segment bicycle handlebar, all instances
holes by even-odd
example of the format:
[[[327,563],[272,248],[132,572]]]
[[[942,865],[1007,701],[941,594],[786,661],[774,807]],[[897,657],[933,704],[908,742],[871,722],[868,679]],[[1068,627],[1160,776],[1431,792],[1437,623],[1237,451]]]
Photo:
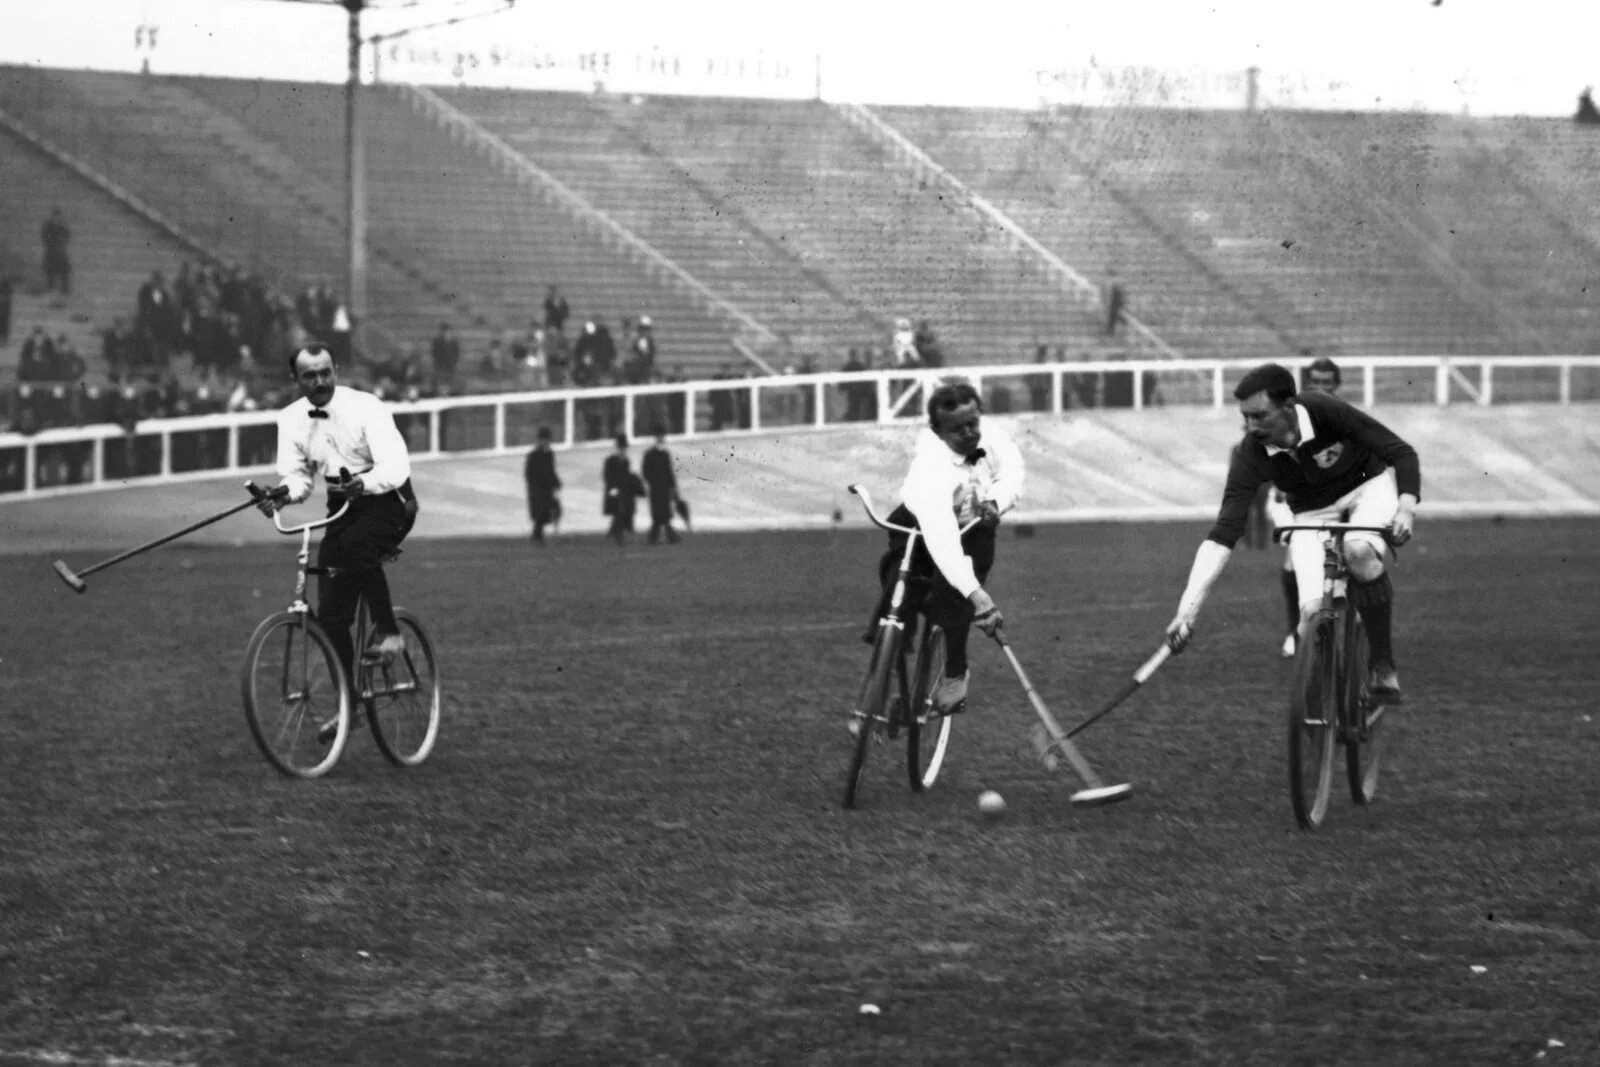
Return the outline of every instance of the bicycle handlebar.
[[[1292,523],[1276,527],[1273,534],[1274,542],[1282,542],[1287,534],[1298,531],[1310,531],[1330,533],[1369,532],[1383,535],[1386,542],[1392,544],[1389,527],[1344,523],[1316,523],[1298,524]]]
[[[350,506],[348,498],[338,511],[319,520],[315,520],[289,527],[283,525],[281,519],[281,510],[274,512],[272,516],[275,527],[279,532],[287,535],[296,534],[327,526],[344,515]],[[253,481],[246,483],[246,490],[259,501],[273,495],[272,492],[255,485]]]
[[[911,536],[922,536],[922,532],[919,528],[903,526],[889,522],[877,514],[873,507],[871,496],[865,487],[856,482],[848,486],[849,491],[860,498],[863,507],[869,519],[876,525],[884,530],[904,533]],[[959,533],[965,534],[982,520],[980,515],[959,528]]]

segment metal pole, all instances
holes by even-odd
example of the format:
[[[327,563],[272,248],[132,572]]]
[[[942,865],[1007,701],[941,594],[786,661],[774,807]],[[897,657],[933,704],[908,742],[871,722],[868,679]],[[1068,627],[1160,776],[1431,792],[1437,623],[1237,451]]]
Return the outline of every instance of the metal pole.
[[[347,227],[348,251],[346,305],[351,324],[350,345],[352,356],[362,349],[363,327],[367,311],[366,287],[367,283],[366,247],[365,157],[360,116],[361,49],[360,16],[367,0],[342,0],[348,14],[348,67],[346,88],[347,206]]]

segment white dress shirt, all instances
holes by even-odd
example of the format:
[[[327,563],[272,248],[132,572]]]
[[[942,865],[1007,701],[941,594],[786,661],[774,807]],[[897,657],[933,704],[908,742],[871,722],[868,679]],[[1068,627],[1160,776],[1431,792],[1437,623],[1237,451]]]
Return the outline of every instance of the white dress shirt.
[[[289,488],[289,501],[299,503],[312,493],[317,473],[337,482],[341,467],[362,478],[364,495],[377,495],[397,489],[411,477],[407,447],[386,404],[374,395],[338,385],[325,409],[327,418],[313,417],[310,400],[302,396],[279,413],[277,472],[283,485]]]
[[[911,464],[901,490],[901,500],[917,519],[931,557],[947,582],[965,597],[980,587],[970,559],[961,548],[959,528],[977,515],[980,503],[989,502],[1002,512],[1014,506],[1020,498],[1024,471],[1021,452],[1003,425],[983,417],[979,447],[985,453],[974,464],[955,452],[926,425],[918,432]]]

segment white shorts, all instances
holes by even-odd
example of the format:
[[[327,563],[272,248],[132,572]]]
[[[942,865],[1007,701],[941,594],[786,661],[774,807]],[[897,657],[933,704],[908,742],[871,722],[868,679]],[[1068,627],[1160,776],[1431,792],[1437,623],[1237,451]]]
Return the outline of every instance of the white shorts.
[[[1398,495],[1396,479],[1392,468],[1360,485],[1327,507],[1293,513],[1292,524],[1309,524],[1346,521],[1351,524],[1384,527],[1391,523],[1398,509]],[[1288,554],[1295,576],[1302,608],[1320,603],[1322,597],[1324,553],[1321,535],[1313,531],[1296,531],[1289,535]],[[1364,532],[1351,532],[1345,536],[1346,543],[1361,541],[1370,545],[1381,556],[1388,546],[1382,535]]]

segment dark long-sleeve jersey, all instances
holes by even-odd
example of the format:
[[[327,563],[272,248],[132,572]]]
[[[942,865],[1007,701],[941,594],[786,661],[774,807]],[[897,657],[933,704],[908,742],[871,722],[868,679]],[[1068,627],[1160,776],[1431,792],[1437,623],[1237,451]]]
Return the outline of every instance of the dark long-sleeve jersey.
[[[1216,523],[1207,538],[1231,549],[1245,532],[1250,506],[1262,484],[1268,482],[1285,493],[1290,510],[1297,513],[1329,506],[1367,480],[1393,467],[1399,493],[1421,498],[1420,462],[1413,447],[1371,416],[1333,396],[1307,390],[1294,397],[1310,422],[1312,433],[1294,449],[1269,452],[1261,442],[1247,435],[1234,451]]]

